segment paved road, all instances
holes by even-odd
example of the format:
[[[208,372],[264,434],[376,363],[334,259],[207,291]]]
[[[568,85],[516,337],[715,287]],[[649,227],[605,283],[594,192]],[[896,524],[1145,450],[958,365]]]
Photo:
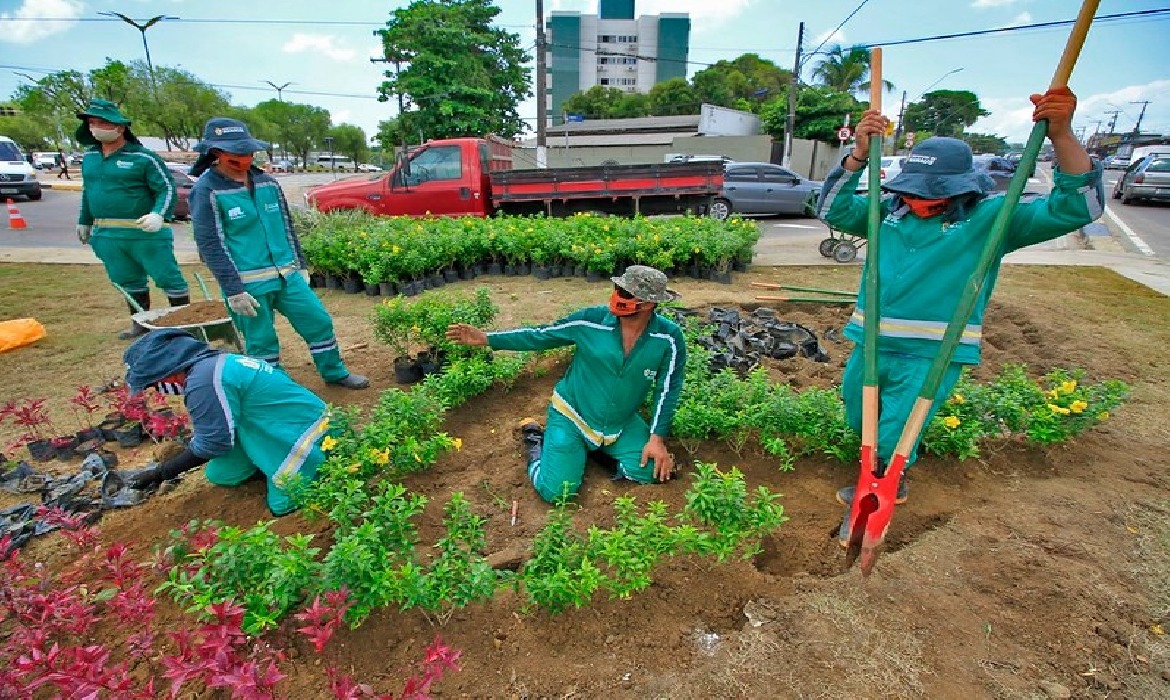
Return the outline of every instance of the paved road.
[[[1123,204],[1118,200],[1108,198],[1105,223],[1114,230],[1114,234],[1126,250],[1155,256],[1163,260],[1170,261],[1170,203],[1147,203]],[[1122,170],[1106,170],[1105,174],[1106,192],[1109,197],[1116,180],[1120,177]]]

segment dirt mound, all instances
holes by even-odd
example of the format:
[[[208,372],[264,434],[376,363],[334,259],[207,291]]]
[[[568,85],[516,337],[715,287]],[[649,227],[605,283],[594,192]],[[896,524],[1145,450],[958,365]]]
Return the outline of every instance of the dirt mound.
[[[173,327],[195,325],[228,319],[228,314],[223,302],[207,300],[192,303],[167,314],[151,322],[152,325],[162,327]]]

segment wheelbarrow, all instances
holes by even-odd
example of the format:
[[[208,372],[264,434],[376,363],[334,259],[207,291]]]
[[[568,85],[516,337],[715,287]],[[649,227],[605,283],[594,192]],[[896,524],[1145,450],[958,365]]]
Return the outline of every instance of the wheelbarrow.
[[[830,258],[840,263],[854,262],[861,247],[865,245],[865,238],[835,230],[830,228],[830,236],[819,243],[818,251],[823,257]]]
[[[178,325],[160,325],[158,321],[191,305],[185,305],[149,310],[142,309],[128,292],[120,286],[115,285],[124,295],[135,312],[131,316],[132,320],[148,330],[156,330],[162,328],[175,328],[185,331],[209,344],[218,340],[230,345],[238,352],[242,352],[244,346],[241,335],[224,306],[223,317],[197,323]],[[200,275],[195,276],[206,301],[214,301]]]

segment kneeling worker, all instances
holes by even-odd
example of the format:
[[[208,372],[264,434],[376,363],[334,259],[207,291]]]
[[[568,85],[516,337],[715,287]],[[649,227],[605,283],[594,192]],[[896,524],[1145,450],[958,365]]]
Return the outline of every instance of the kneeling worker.
[[[326,405],[321,399],[263,360],[216,350],[179,329],[160,329],[143,336],[125,351],[126,381],[133,394],[152,387],[163,394],[182,395],[195,433],[185,450],[160,464],[136,471],[118,473],[127,487],[146,488],[205,464],[207,481],[222,486],[238,486],[261,471],[267,479],[267,503],[274,516],[281,516],[296,509],[286,489],[294,477],[307,481],[312,480],[325,457],[319,446],[328,426]]]
[[[601,450],[617,462],[618,476],[642,483],[669,480],[673,471],[673,459],[665,444],[683,385],[686,356],[685,339],[679,326],[656,312],[657,304],[674,300],[678,295],[667,288],[667,275],[649,266],[631,265],[621,277],[615,277],[609,305],[584,308],[546,326],[488,333],[467,324],[451,324],[446,335],[450,341],[473,346],[489,346],[495,350],[542,350],[575,344],[575,354],[563,378],[556,385],[547,414],[547,430],[531,419],[520,426],[528,457],[528,475],[540,496],[548,502],[575,496],[582,482],[588,450]],[[649,425],[638,412],[652,389]]]

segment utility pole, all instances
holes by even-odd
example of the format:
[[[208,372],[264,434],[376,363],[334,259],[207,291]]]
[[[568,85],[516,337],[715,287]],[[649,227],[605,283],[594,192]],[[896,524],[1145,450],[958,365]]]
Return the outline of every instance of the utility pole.
[[[543,15],[544,9],[543,0],[536,0],[536,86],[537,108],[536,143],[536,159],[538,168],[547,168],[547,105],[546,100],[547,86],[546,47]]]
[[[903,121],[907,95],[907,91],[903,90],[902,92],[900,106],[895,130],[892,156],[898,154],[898,144],[903,132]]]
[[[1105,111],[1105,115],[1112,115],[1112,118],[1109,122],[1108,130],[1108,134],[1111,135],[1115,133],[1115,129],[1116,123],[1120,110],[1113,110],[1111,111]]]
[[[1134,128],[1133,135],[1134,139],[1140,137],[1140,129],[1141,123],[1144,117],[1144,113],[1150,101],[1146,100],[1141,101],[1131,101],[1131,104],[1141,104],[1142,106],[1140,113]]]
[[[804,22],[799,22],[798,37],[792,79],[790,85],[788,100],[788,113],[786,122],[784,151],[782,161],[783,167],[791,167],[791,161],[794,139],[793,133],[795,126],[795,120],[797,100],[797,92],[800,84],[802,57],[802,50],[804,30]]]

